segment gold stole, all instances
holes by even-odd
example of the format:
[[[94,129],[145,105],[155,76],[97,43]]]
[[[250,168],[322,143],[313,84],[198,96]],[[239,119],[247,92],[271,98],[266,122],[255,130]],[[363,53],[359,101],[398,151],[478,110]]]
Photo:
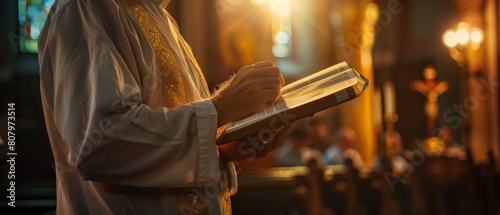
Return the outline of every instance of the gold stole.
[[[162,90],[165,103],[167,108],[172,108],[189,102],[184,86],[184,83],[180,67],[176,57],[169,45],[167,39],[162,34],[144,7],[140,0],[120,0],[121,3],[127,11],[137,22],[150,43],[155,53],[155,55],[160,65],[161,73]]]
[[[137,22],[141,28],[144,34],[152,46],[160,66],[163,97],[167,108],[172,108],[189,102],[185,89],[181,70],[176,57],[168,43],[167,39],[161,33],[158,27],[154,22],[140,0],[118,0],[126,10]],[[205,187],[194,187],[190,188],[175,188],[179,214],[191,213],[198,214],[208,214],[207,201],[212,201],[205,194],[206,190]],[[221,179],[218,186],[219,190],[218,200],[221,204],[222,210],[222,214],[226,215],[231,215],[231,209],[229,191],[227,184],[227,173],[224,166],[221,161],[220,169],[221,171]],[[207,87],[206,83],[200,69],[196,66],[205,87]]]

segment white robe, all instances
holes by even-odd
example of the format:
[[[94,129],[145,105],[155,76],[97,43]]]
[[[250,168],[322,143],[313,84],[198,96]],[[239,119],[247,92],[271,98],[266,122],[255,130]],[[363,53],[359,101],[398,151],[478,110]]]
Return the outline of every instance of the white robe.
[[[215,143],[217,124],[217,112],[209,98],[209,92],[196,69],[196,63],[189,48],[180,35],[175,23],[165,10],[168,0],[141,0],[155,23],[166,38],[178,59],[189,103],[170,109],[166,109],[161,89],[160,68],[152,48],[139,26],[115,0],[58,0],[52,7],[40,37],[39,54],[42,100],[47,128],[56,164],[57,188],[57,214],[177,214],[178,207],[174,192],[168,188],[204,186],[215,188],[220,179],[218,151]],[[207,205],[211,214],[221,214],[220,203],[211,189],[207,189],[209,198],[181,210],[194,212]]]

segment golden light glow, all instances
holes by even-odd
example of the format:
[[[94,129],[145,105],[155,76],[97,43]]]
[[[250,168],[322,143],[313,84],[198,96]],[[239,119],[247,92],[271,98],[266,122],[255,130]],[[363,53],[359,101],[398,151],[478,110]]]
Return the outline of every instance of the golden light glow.
[[[449,29],[443,33],[443,37],[442,39],[444,44],[449,48],[453,48],[458,45],[465,47],[464,45],[470,45],[469,47],[475,50],[477,50],[484,39],[484,35],[481,29],[477,28],[472,28],[472,30],[466,22],[459,22],[456,29]]]
[[[469,37],[469,31],[468,33],[467,29],[463,28],[459,28],[456,32],[456,41],[460,44],[464,44],[468,43],[469,39],[470,35]]]
[[[475,44],[480,44],[483,40],[483,34],[481,30],[476,28],[477,29],[473,29],[470,35],[470,37],[471,41]]]
[[[253,0],[254,3],[259,4],[263,4],[267,2],[266,0]]]
[[[278,45],[274,45],[272,49],[272,52],[275,57],[282,58],[289,56],[290,52],[290,48],[289,50],[288,46],[284,45],[276,44]]]
[[[290,15],[291,11],[291,1],[289,0],[270,0],[270,4],[271,12],[272,13],[275,15],[283,17],[288,16]]]
[[[378,6],[374,3],[370,3],[366,6],[365,17],[367,24],[372,24],[377,21],[379,15],[379,11]]]
[[[448,47],[449,53],[450,55],[456,62],[460,67],[464,67],[468,64],[466,63],[472,59],[469,58],[474,58],[475,55],[480,48],[485,36],[482,31],[482,30],[476,27],[471,27],[465,22],[461,22],[457,24],[457,29],[449,29],[444,32],[442,38],[444,45]]]
[[[291,55],[292,50],[292,46],[291,42],[292,38],[291,13],[291,0],[267,0],[268,4],[269,2],[271,17],[271,23],[273,39],[274,44],[272,50],[273,55],[278,58],[285,58]]]
[[[451,30],[447,30],[443,35],[443,42],[446,46],[451,48],[456,46],[458,42],[457,41],[456,34],[455,32]]]
[[[283,31],[279,31],[279,32],[275,34],[275,38],[274,38],[276,43],[284,45],[288,44],[290,41],[290,36],[287,32]]]

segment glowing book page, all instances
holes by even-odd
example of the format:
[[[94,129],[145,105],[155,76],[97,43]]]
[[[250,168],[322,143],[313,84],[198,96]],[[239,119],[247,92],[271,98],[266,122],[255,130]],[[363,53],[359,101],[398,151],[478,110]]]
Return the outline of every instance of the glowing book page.
[[[360,95],[368,85],[369,81],[347,65],[347,63],[343,62],[311,75],[285,86],[281,91],[282,96],[274,102],[256,111],[252,114],[240,120],[229,123],[225,126],[221,136],[218,139],[218,143],[224,143],[243,138],[249,135],[258,133],[261,129],[270,129],[278,123],[284,124],[297,119],[304,117],[354,98]],[[276,120],[278,116],[281,120]]]

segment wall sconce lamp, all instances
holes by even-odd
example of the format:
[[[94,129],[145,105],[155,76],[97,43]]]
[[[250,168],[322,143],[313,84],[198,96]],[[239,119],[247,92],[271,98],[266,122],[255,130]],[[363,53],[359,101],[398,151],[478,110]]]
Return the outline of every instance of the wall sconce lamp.
[[[479,28],[470,28],[468,24],[464,22],[459,22],[456,29],[449,29],[444,32],[442,38],[443,44],[448,48],[450,52],[450,56],[455,60],[460,67],[464,68],[467,64],[468,58],[467,54],[472,51],[477,51],[484,39],[483,31]]]

